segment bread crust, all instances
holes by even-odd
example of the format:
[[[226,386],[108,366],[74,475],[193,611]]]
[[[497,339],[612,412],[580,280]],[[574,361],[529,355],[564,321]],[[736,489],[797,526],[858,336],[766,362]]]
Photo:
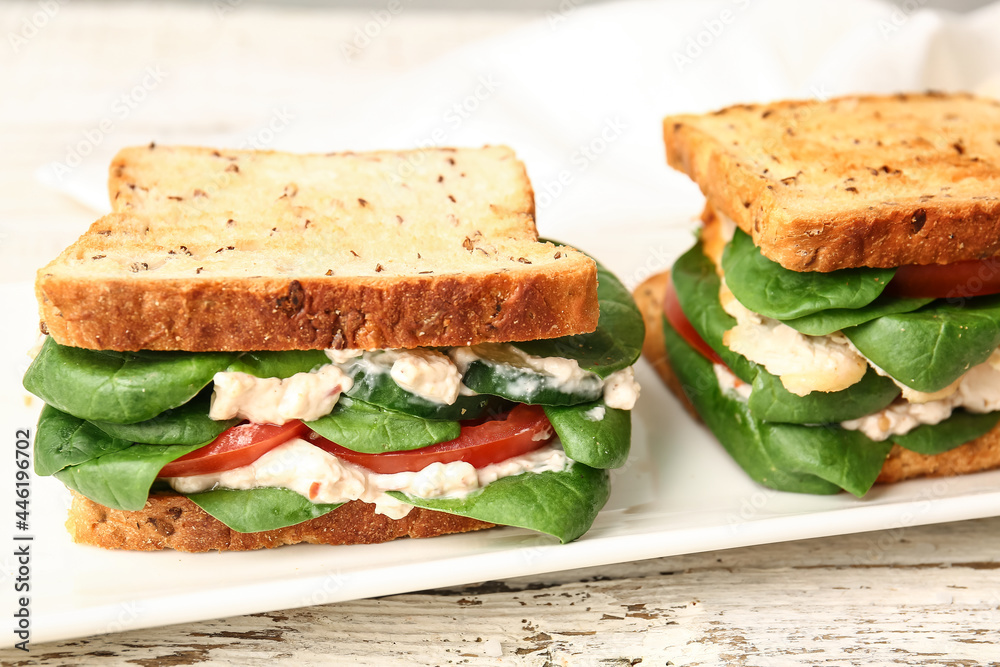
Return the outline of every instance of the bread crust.
[[[501,271],[480,275],[415,276],[386,279],[340,279],[321,276],[291,280],[268,278],[135,280],[121,278],[87,281],[40,271],[35,285],[43,327],[60,344],[83,348],[124,351],[151,350],[234,351],[351,348],[369,349],[472,345],[481,342],[505,342],[552,338],[595,329],[598,316],[596,266],[591,263],[567,263],[565,269],[535,272]]]
[[[212,517],[182,494],[152,494],[143,509],[138,511],[117,510],[105,507],[73,491],[73,498],[66,525],[74,541],[107,549],[146,551],[169,549],[188,552],[227,551],[246,551],[302,543],[336,545],[381,543],[404,537],[420,538],[485,529],[495,525],[473,519],[415,507],[405,518],[394,520],[374,512],[374,504],[352,501],[321,517],[281,529],[251,533],[238,533]]]
[[[507,147],[313,155],[153,146],[123,149],[112,163],[109,187],[115,212],[95,222],[82,237],[37,274],[36,289],[43,329],[65,346],[112,350],[240,351],[339,348],[410,348],[543,339],[593,331],[598,321],[596,263],[576,250],[538,241],[532,189],[523,165]]]
[[[664,118],[664,137],[668,163],[691,177],[711,202],[750,235],[765,256],[792,270],[826,272],[849,267],[893,267],[909,264],[943,264],[998,255],[1000,245],[1000,102],[961,94],[926,93],[891,96],[851,96],[822,101],[793,101],[732,106],[707,115],[680,115]]]
[[[876,482],[881,483],[893,483],[913,478],[950,476],[987,470],[1000,467],[1000,423],[990,431],[978,438],[946,452],[935,455],[922,455],[894,445],[889,453]],[[643,356],[649,361],[671,391],[681,402],[687,412],[700,421],[696,411],[683,392],[681,384],[670,366],[662,332],[663,298],[670,279],[668,271],[650,277],[634,290],[634,297],[643,315],[646,327],[646,335],[643,347]]]

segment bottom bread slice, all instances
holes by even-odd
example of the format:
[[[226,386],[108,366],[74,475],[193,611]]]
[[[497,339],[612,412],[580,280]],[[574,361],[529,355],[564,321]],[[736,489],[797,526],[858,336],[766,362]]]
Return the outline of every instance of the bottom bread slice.
[[[1000,467],[1000,423],[990,431],[978,438],[946,452],[935,455],[923,455],[904,449],[897,445],[893,446],[876,481],[880,483],[891,483],[918,477],[939,477],[970,473]],[[646,328],[646,335],[643,346],[643,355],[651,364],[668,387],[680,400],[689,413],[700,420],[693,406],[684,394],[680,383],[671,368],[665,346],[662,324],[663,300],[670,279],[668,271],[650,277],[636,288],[634,297],[643,315]]]
[[[208,514],[185,496],[171,493],[151,495],[143,509],[136,511],[110,509],[74,492],[66,526],[75,542],[110,549],[149,551],[167,549],[189,552],[224,551],[245,551],[301,543],[339,545],[380,543],[403,537],[423,538],[490,528],[495,524],[416,507],[405,517],[395,520],[374,512],[375,505],[359,501],[351,501],[320,517],[290,527],[253,533],[236,532]]]

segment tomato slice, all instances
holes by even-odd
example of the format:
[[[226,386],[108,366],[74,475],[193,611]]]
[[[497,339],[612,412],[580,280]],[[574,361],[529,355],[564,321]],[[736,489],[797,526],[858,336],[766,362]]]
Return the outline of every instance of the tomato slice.
[[[677,333],[693,348],[703,356],[714,363],[725,365],[723,361],[719,356],[703,339],[693,327],[681,307],[672,281],[670,281],[665,294],[663,307],[666,318]]]
[[[908,298],[948,298],[959,297],[966,298],[1000,293],[1000,258],[995,257],[982,260],[970,260],[938,265],[909,265],[900,267],[886,288],[886,293],[893,296]]]
[[[463,424],[460,436],[453,440],[413,450],[368,454],[347,449],[314,433],[310,434],[309,441],[340,458],[378,473],[395,473],[409,471],[418,471],[435,462],[447,463],[457,461],[465,461],[478,468],[535,450],[547,444],[554,436],[552,428],[541,406],[520,404],[516,406],[503,418],[478,424]]]
[[[168,464],[160,472],[158,477],[181,477],[219,472],[247,465],[253,462],[272,449],[295,437],[300,437],[309,430],[303,422],[296,420],[280,426],[267,424],[243,423],[229,428],[207,445],[187,454]]]

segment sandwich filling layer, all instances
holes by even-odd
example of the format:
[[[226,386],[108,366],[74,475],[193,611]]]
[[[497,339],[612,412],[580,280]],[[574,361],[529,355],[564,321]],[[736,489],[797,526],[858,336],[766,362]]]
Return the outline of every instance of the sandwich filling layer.
[[[109,352],[63,346],[48,337],[25,375],[24,386],[47,402],[39,421],[35,463],[38,474],[53,474],[69,487],[106,508],[141,511],[151,493],[181,493],[237,533],[273,530],[321,516],[350,501],[369,502],[389,518],[403,518],[414,506],[494,523],[526,527],[569,541],[585,532],[609,496],[609,470],[625,464],[630,444],[630,413],[639,392],[631,367],[640,353],[644,331],[641,317],[626,288],[612,275],[598,266],[601,315],[595,332],[544,340],[454,348],[445,347],[364,351],[351,349],[235,352]]]
[[[716,222],[708,215],[701,242],[678,260],[673,269],[671,292],[666,301],[666,336],[672,364],[685,386],[697,389],[710,381],[719,391],[716,400],[695,389],[687,395],[725,446],[760,481],[776,488],[817,493],[845,489],[862,496],[875,480],[891,445],[927,455],[941,453],[981,436],[1000,421],[1000,297],[985,295],[950,304],[947,298],[899,298],[885,288],[893,276],[853,269],[850,275],[816,274],[794,275],[762,258],[730,224]],[[819,455],[818,444],[834,434],[831,446],[843,459]],[[727,416],[753,428],[739,436],[722,420]],[[686,364],[674,360],[689,357],[695,348],[713,359]],[[779,468],[794,473],[786,477],[775,473]],[[758,442],[756,451],[746,443]]]

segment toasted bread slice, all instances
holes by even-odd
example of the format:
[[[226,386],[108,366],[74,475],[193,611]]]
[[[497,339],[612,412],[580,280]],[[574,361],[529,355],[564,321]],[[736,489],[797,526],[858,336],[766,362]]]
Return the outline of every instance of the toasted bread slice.
[[[876,481],[880,483],[891,483],[918,477],[939,477],[970,473],[1000,467],[1000,424],[982,436],[947,452],[936,455],[923,455],[904,449],[897,445],[893,446]],[[691,415],[698,419],[698,414],[684,393],[680,382],[672,370],[665,346],[663,334],[663,301],[670,278],[667,271],[649,278],[637,287],[633,295],[644,318],[646,333],[643,348],[643,355],[653,366],[663,381]]]
[[[715,206],[750,234],[765,256],[792,270],[825,272],[848,267],[892,267],[908,264],[940,264],[992,256],[1000,252],[1000,102],[966,95],[929,93],[882,96],[843,97],[826,101],[795,101],[733,106],[708,115],[681,115],[664,118],[664,136],[669,164],[689,175]]]
[[[576,250],[537,242],[532,191],[522,163],[505,147],[311,155],[150,146],[122,150],[111,166],[110,191],[115,211],[93,224],[88,232],[39,273],[36,288],[44,327],[59,343],[93,349],[223,351],[318,349],[330,347],[403,348],[541,339],[592,331],[598,322],[595,262]]]
[[[374,505],[358,501],[349,502],[321,517],[281,529],[251,533],[237,533],[209,515],[187,498],[178,494],[152,494],[142,510],[132,511],[110,509],[74,492],[66,526],[75,542],[111,549],[150,551],[168,548],[188,552],[223,551],[245,551],[301,543],[338,545],[343,544],[374,544],[405,537],[423,538],[490,528],[495,524],[415,507],[405,518],[395,520],[374,512]]]

